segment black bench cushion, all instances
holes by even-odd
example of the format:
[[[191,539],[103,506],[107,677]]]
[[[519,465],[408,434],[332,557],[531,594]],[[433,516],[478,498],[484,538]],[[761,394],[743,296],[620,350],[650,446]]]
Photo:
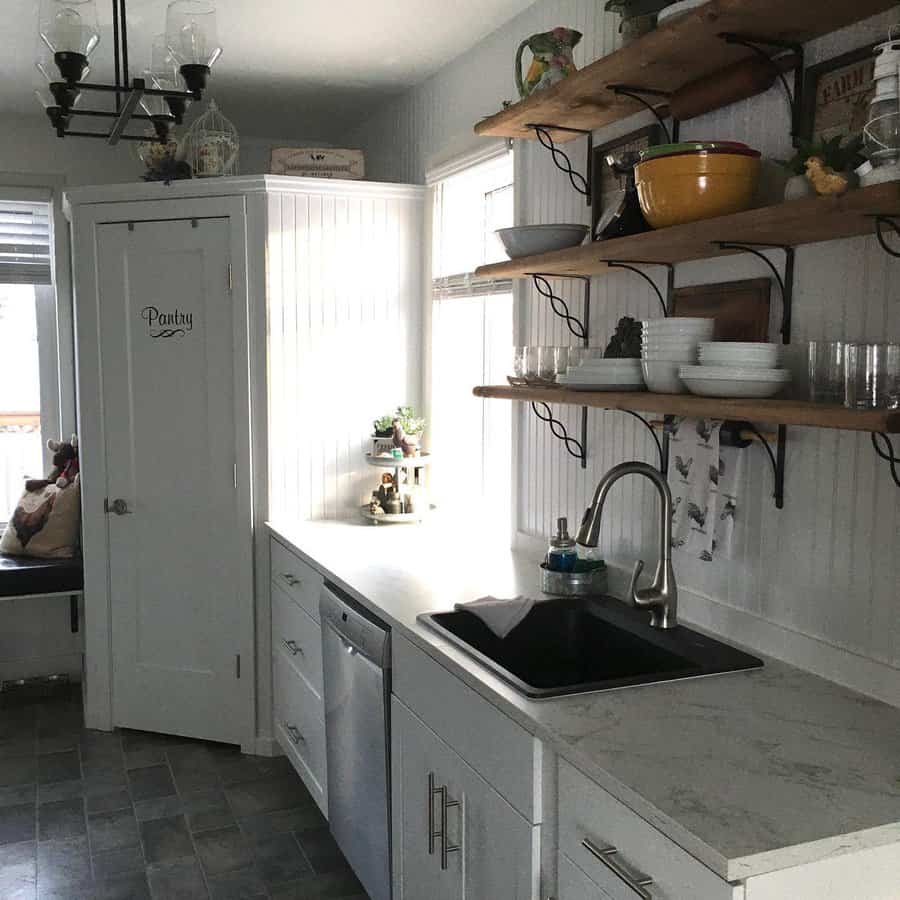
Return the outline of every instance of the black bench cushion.
[[[81,559],[43,559],[13,556],[0,554],[0,597],[8,597],[82,591],[83,587],[83,567]]]

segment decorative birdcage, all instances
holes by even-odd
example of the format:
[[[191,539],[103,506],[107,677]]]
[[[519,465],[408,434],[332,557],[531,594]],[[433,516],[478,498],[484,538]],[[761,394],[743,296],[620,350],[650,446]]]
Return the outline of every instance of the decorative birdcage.
[[[219,110],[214,100],[210,100],[206,111],[192,125],[184,137],[184,147],[185,159],[191,166],[194,177],[213,177],[237,174],[239,151],[239,136],[235,127]]]

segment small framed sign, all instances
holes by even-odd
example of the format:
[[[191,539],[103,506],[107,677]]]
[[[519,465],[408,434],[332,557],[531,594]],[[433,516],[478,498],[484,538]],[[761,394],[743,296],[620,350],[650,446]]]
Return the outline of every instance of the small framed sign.
[[[827,140],[839,135],[844,138],[861,135],[868,118],[870,104],[874,94],[874,43],[810,67],[804,74],[803,120],[803,138],[816,142]]]

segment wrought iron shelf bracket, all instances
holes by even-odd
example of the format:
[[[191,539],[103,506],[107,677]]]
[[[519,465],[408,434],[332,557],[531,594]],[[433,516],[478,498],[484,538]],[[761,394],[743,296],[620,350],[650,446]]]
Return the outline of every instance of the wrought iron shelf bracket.
[[[740,35],[724,31],[719,36],[725,43],[743,46],[751,50],[760,57],[766,60],[776,68],[777,75],[783,88],[791,114],[791,136],[796,144],[802,132],[802,102],[804,87],[804,52],[803,45],[799,43],[748,35]],[[800,58],[794,72],[794,87],[792,91],[783,72],[775,66],[775,61],[784,52],[790,52]]]
[[[885,215],[873,215],[875,227],[875,235],[883,251],[890,256],[896,258],[900,258],[900,251],[894,249],[889,246],[886,240],[884,229],[889,227],[896,237],[900,237],[900,222],[898,222],[898,217]]]
[[[572,314],[566,301],[554,293],[547,276],[542,274],[532,274],[532,278],[535,288],[540,295],[549,301],[550,307],[554,314],[563,319],[569,331],[587,346],[589,337],[590,279],[582,276],[571,276],[579,278],[584,278],[585,286],[584,315],[582,320]]]
[[[664,318],[668,317],[670,313],[673,288],[673,281],[672,274],[675,267],[669,263],[663,263],[639,261],[608,261],[607,264],[610,269],[622,269],[627,270],[641,277],[653,290],[660,304]],[[668,269],[669,275],[667,286],[667,297],[665,297],[655,282],[648,274],[637,266],[657,265],[664,266]]]
[[[731,250],[748,253],[755,256],[765,264],[773,274],[778,284],[781,293],[783,306],[780,331],[784,345],[790,343],[791,336],[795,249],[788,245],[748,242],[717,241],[712,243],[722,250]],[[764,253],[766,249],[777,249],[783,251],[785,255],[784,277],[778,269]]]
[[[548,424],[553,435],[564,444],[566,450],[571,456],[580,461],[581,468],[586,468],[586,431],[587,427],[586,408],[582,409],[581,436],[580,441],[570,436],[564,424],[555,418],[549,405],[543,402],[532,401],[531,406],[534,413],[540,420]]]
[[[541,145],[550,152],[554,165],[567,176],[571,185],[574,190],[585,197],[588,207],[592,202],[592,192],[591,188],[593,147],[593,132],[574,128],[542,123],[528,123],[525,127],[532,129]],[[576,171],[568,155],[555,144],[551,131],[573,133],[587,137],[587,160],[585,177]]]
[[[668,91],[646,88],[624,84],[609,84],[607,89],[617,96],[624,96],[637,102],[652,114],[659,124],[667,138],[667,143],[678,142],[680,135],[680,122],[672,116],[672,129],[668,127],[665,120],[656,105],[646,98],[668,100],[673,95]]]
[[[891,438],[885,433],[871,433],[871,441],[874,449],[879,458],[887,462],[892,479],[897,487],[900,487],[900,457],[896,456]],[[883,441],[884,447],[879,443]]]

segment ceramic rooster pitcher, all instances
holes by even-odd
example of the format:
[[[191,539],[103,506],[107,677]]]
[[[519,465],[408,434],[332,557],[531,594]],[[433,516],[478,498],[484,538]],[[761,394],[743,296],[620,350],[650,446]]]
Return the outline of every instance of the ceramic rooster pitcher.
[[[558,27],[551,31],[535,34],[523,41],[517,51],[515,63],[515,78],[520,97],[524,99],[536,90],[544,89],[566,77],[576,70],[573,58],[573,50],[582,38],[582,34],[574,29]],[[522,58],[526,47],[532,52],[533,59],[527,74],[523,81],[522,68]]]

